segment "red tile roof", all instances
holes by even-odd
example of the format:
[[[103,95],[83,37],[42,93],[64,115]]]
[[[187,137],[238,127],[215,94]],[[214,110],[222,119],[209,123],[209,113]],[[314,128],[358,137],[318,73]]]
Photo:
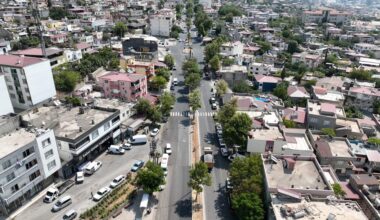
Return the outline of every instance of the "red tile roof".
[[[321,87],[313,86],[313,90],[315,94],[318,94],[322,95],[327,93],[327,89]]]
[[[266,83],[278,83],[280,80],[280,78],[270,76],[262,75],[255,75],[255,78],[257,82]]]
[[[91,48],[91,45],[87,43],[81,42],[83,43],[77,43],[75,46],[76,48],[80,50],[84,49]]]
[[[295,95],[297,97],[301,95],[299,93],[298,95],[294,93],[298,92],[302,93],[305,96],[309,96],[309,95],[305,88],[301,86],[289,86],[287,90],[287,92],[288,96],[292,97],[292,95]]]
[[[315,143],[316,147],[316,151],[320,154],[321,157],[333,157],[333,154],[332,153],[329,145],[328,142],[327,142],[323,140],[319,140],[321,141],[316,141]]]
[[[291,120],[298,123],[303,124],[305,123],[306,116],[306,112],[304,108],[298,108],[298,110],[296,110],[291,108],[287,108],[285,109],[284,110],[284,118],[288,120]]]
[[[249,98],[241,98],[237,99],[237,107],[240,108],[248,108],[250,107],[252,102],[251,98],[247,97]]]
[[[320,110],[324,112],[336,113],[336,106],[334,104],[326,103],[322,103],[321,106]]]
[[[25,67],[31,65],[46,61],[45,59],[32,57],[27,57],[12,55],[0,55],[0,65],[15,67],[22,68],[20,67]]]

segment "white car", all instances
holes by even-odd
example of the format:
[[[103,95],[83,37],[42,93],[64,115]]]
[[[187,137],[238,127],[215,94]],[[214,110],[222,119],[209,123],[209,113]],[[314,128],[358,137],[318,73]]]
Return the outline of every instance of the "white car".
[[[228,152],[227,148],[221,147],[223,148],[220,148],[221,155],[225,157],[228,156]]]
[[[111,189],[107,187],[104,187],[99,190],[98,191],[93,197],[94,202],[95,201],[99,201],[107,195],[111,190]]]
[[[154,128],[150,133],[151,136],[154,137],[159,133],[159,129],[158,128]]]
[[[95,164],[94,169],[96,171],[102,166],[102,162],[100,161],[94,161]]]
[[[119,185],[124,181],[126,177],[124,175],[120,175],[118,176],[112,180],[111,184],[110,182],[110,187],[113,188],[117,187]]]
[[[169,154],[170,156],[172,152],[171,144],[169,143],[167,143],[165,149],[165,153]]]
[[[80,171],[76,173],[76,183],[83,183],[84,181],[84,172],[82,171]]]

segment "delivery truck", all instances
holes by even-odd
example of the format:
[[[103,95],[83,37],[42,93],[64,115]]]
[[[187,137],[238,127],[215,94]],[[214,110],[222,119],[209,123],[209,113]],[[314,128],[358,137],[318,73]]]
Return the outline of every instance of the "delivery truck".
[[[212,148],[210,147],[205,147],[204,150],[203,161],[207,166],[209,171],[211,171],[213,169],[215,161],[214,162],[214,157]]]

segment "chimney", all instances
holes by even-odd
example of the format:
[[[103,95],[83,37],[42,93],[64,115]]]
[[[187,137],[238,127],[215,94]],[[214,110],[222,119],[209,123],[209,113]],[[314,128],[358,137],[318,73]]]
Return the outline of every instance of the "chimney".
[[[83,131],[81,126],[80,128],[79,126],[79,132],[82,132]]]

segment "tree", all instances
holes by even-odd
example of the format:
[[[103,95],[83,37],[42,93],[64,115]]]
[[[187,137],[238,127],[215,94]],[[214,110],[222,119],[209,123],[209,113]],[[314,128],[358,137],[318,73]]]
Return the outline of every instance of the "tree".
[[[335,195],[339,197],[344,197],[346,194],[346,192],[344,191],[339,183],[336,183],[332,184],[332,187]]]
[[[167,80],[162,76],[153,76],[150,82],[150,85],[152,89],[155,89],[160,91],[160,90],[166,86],[167,82]]]
[[[361,68],[355,68],[349,73],[348,77],[352,79],[362,80],[367,81],[371,79],[372,75],[371,71],[368,71]]]
[[[222,59],[222,65],[225,66],[230,66],[234,64],[235,60],[232,58],[228,58],[226,57]]]
[[[175,97],[168,92],[164,92],[160,97],[159,99],[160,103],[160,108],[162,115],[168,115],[171,109],[175,102]]]
[[[283,121],[284,126],[287,128],[295,128],[296,127],[296,123],[294,121],[290,120],[284,118]]]
[[[240,81],[242,82],[239,82],[233,86],[232,90],[237,93],[250,93],[252,92],[252,88],[244,81]]]
[[[166,79],[166,81],[169,81],[170,77],[171,74],[169,69],[165,68],[160,68],[156,70],[155,69],[155,74],[156,76],[160,76]]]
[[[196,112],[200,107],[201,109],[201,101],[200,92],[199,90],[195,90],[189,94],[189,105],[191,108],[192,112]]]
[[[155,106],[151,106],[151,107],[148,111],[148,113],[147,118],[152,121],[152,124],[155,124],[161,120],[162,116],[162,115],[159,109]]]
[[[142,187],[144,192],[151,194],[154,192],[159,191],[160,187],[161,184],[162,186],[165,182],[164,172],[160,166],[156,164],[151,161],[148,161],[145,166],[144,168],[139,171],[138,172],[136,178],[136,184],[141,187]]]
[[[299,52],[298,43],[297,41],[291,40],[288,42],[288,47],[287,49],[288,53],[292,54],[296,52]]]
[[[245,149],[247,144],[247,139],[248,133],[252,128],[252,121],[250,117],[245,113],[235,113],[233,117],[223,126],[223,137],[225,141],[228,146],[232,146],[237,145]]]
[[[282,69],[282,70],[280,75],[282,80],[284,80],[287,75],[285,67]]]
[[[287,92],[288,84],[285,82],[283,82],[276,86],[277,87],[273,90],[273,94],[278,97],[282,99],[283,100],[289,99],[288,98]]]
[[[227,92],[228,86],[227,82],[222,79],[220,81],[219,79],[215,86],[216,88],[216,93],[218,96],[222,96],[223,95]]]
[[[68,70],[53,75],[55,84],[57,90],[65,92],[72,92],[75,88],[76,84],[78,83],[80,79],[80,75],[78,72],[72,71],[67,71]]]
[[[189,171],[190,179],[188,183],[188,186],[192,188],[196,192],[196,196],[195,201],[197,201],[197,197],[199,193],[203,191],[203,186],[210,186],[211,184],[211,176],[209,172],[208,173],[208,168],[206,164],[204,162],[200,161],[200,162],[195,163]]]
[[[241,10],[238,6],[231,4],[226,4],[219,8],[218,14],[222,16],[225,16],[229,14],[232,14],[232,16],[240,16],[242,15],[242,11]]]
[[[196,59],[192,58],[187,60],[185,60],[187,61],[183,63],[182,69],[185,73],[185,75],[192,73],[196,73],[200,74],[201,70],[200,72],[199,66]]]
[[[222,126],[223,127],[228,123],[235,114],[236,112],[236,99],[234,99],[232,100],[221,107],[219,111],[217,113],[216,118],[217,120]]]
[[[212,43],[208,44],[205,48],[204,52],[205,56],[204,58],[207,63],[211,60],[214,56],[219,55],[220,49],[220,47],[221,43],[214,41]]]
[[[172,55],[168,54],[164,57],[164,63],[170,68],[168,69],[172,69],[173,68],[175,63],[174,64],[174,59]]]
[[[270,45],[272,44],[266,41],[258,41],[256,42],[260,47],[260,49],[262,53],[264,53],[270,50],[271,50],[272,46]]]
[[[245,220],[254,219],[259,220],[263,220],[264,218],[264,212],[263,203],[261,199],[260,200],[260,196],[255,193],[251,192],[245,192],[247,193],[242,193],[237,195],[233,197],[232,204],[233,209],[236,210],[237,215],[239,219]]]
[[[144,98],[140,98],[137,102],[135,106],[134,105],[134,109],[135,109],[137,114],[145,115],[146,116],[152,107],[150,102],[148,102],[150,101]]]
[[[216,55],[209,61],[210,67],[210,69],[214,72],[218,71],[220,68],[220,62],[219,57],[220,56]]]
[[[188,86],[190,90],[194,90],[195,89],[199,86],[201,79],[201,78],[200,74],[196,73],[190,73],[190,74],[185,76],[185,85],[187,85]]]
[[[54,7],[49,9],[49,17],[54,20],[60,20],[68,16],[68,12],[63,8],[58,7]]]
[[[127,26],[122,22],[117,22],[113,28],[113,32],[120,40],[123,36],[124,38],[124,34],[127,32]]]
[[[109,61],[108,68],[108,69],[115,70],[117,70],[118,69],[120,64],[120,60],[117,58],[113,58]]]
[[[369,137],[367,142],[374,145],[379,146],[380,144],[380,139],[375,137]]]
[[[322,128],[321,130],[324,135],[327,135],[331,137],[335,137],[336,135],[335,130],[331,128]]]

